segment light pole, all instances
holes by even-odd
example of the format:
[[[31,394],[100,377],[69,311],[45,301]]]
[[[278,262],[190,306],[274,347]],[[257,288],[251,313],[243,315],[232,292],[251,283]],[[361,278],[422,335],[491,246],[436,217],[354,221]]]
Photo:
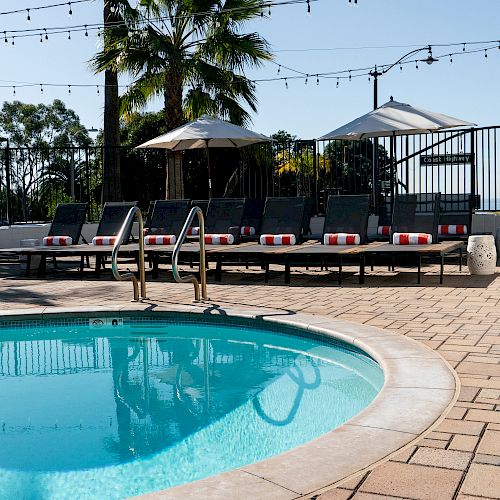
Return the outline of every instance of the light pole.
[[[6,216],[7,224],[9,225],[11,224],[10,211],[10,193],[11,189],[10,182],[10,147],[9,138],[0,137],[0,142],[6,142],[5,155],[5,169],[6,191]]]
[[[428,50],[428,56],[424,59],[420,59],[421,62],[424,62],[430,65],[439,60],[433,57],[431,45],[419,48],[411,51],[399,58],[397,61],[380,71],[375,67],[369,74],[374,80],[374,84],[373,89],[374,93],[373,98],[374,106],[374,110],[378,108],[378,78],[385,74],[397,65],[407,61],[409,57],[422,51]],[[373,141],[372,176],[372,190],[373,202],[376,209],[378,209],[378,187],[379,177],[378,154],[378,138],[374,138]],[[392,157],[393,146],[392,142],[394,138],[391,138],[391,155]]]
[[[397,65],[406,61],[408,57],[419,52],[427,50],[428,54],[427,58],[419,60],[422,62],[424,62],[430,65],[439,60],[435,59],[432,54],[432,50],[431,46],[426,46],[411,51],[401,57],[395,62],[389,66],[380,71],[376,67],[369,74],[374,80],[374,109],[378,109],[378,78],[385,74]]]

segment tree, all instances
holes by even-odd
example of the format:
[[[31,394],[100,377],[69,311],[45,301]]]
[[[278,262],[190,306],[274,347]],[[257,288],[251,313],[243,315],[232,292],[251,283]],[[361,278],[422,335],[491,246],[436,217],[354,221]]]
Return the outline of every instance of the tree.
[[[90,145],[92,141],[76,113],[59,100],[54,100],[52,104],[26,104],[19,101],[5,102],[0,112],[0,133],[9,138],[10,146],[15,148],[10,157],[11,187],[14,195],[13,204],[19,205],[23,219],[27,220],[29,211],[33,217],[33,211],[44,198],[47,192],[57,190],[70,194],[68,190],[71,168],[78,168],[71,159],[72,155],[67,153],[74,147],[85,147]]]
[[[119,104],[118,75],[116,69],[109,67],[105,71],[104,106],[104,123],[103,140],[104,144],[103,153],[103,165],[102,202],[111,201],[122,201],[121,173],[120,164],[120,125]],[[108,27],[109,25],[121,20],[118,7],[116,0],[105,0],[103,13],[105,29],[104,39],[105,49],[112,41],[108,33]]]
[[[245,68],[258,66],[271,58],[267,42],[256,33],[241,33],[244,23],[261,14],[261,0],[141,0],[134,9],[127,0],[116,0],[120,5],[120,15],[127,23],[107,29],[106,42],[103,49],[93,58],[93,66],[98,73],[112,68],[115,72],[129,74],[133,80],[121,98],[121,112],[125,119],[159,95],[163,100],[166,131],[181,125],[187,119],[197,118],[205,113],[217,115],[234,123],[244,125],[249,123],[250,117],[245,105],[255,112],[256,108],[255,84],[243,74]],[[167,171],[167,178],[183,176],[175,161]]]

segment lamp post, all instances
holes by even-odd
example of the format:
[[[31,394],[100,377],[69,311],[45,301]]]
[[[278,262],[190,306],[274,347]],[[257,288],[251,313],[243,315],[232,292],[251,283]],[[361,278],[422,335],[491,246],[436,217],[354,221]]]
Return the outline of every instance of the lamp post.
[[[430,65],[439,60],[433,57],[431,45],[419,48],[411,51],[399,58],[397,61],[380,71],[375,67],[369,74],[374,80],[374,85],[373,89],[374,93],[373,98],[374,106],[374,110],[378,108],[378,78],[382,76],[392,69],[393,67],[406,61],[409,57],[422,51],[428,50],[428,56],[424,59],[420,59],[421,62],[424,62]],[[378,210],[378,185],[379,179],[378,156],[378,138],[374,138],[373,141],[372,177],[372,192],[374,207]],[[393,137],[391,137],[391,157],[392,159],[393,147]]]
[[[7,224],[9,225],[11,224],[10,211],[10,196],[11,192],[10,179],[10,147],[9,138],[0,137],[0,142],[6,142],[5,155],[5,169],[6,191],[6,216]]]
[[[397,65],[406,61],[408,57],[412,55],[420,52],[426,50],[428,51],[428,57],[419,61],[424,62],[430,65],[439,60],[435,59],[432,54],[432,49],[430,45],[428,46],[419,48],[411,51],[401,57],[395,62],[389,66],[380,71],[376,67],[369,74],[374,80],[374,109],[378,109],[378,78],[385,74]]]

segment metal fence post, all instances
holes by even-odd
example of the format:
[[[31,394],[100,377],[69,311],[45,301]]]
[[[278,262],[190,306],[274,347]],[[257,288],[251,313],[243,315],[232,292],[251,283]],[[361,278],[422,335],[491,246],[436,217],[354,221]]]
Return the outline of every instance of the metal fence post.
[[[5,168],[6,190],[6,217],[8,225],[10,225],[14,222],[11,216],[11,197],[10,162],[10,144],[8,139],[6,139],[5,158]]]
[[[476,188],[476,170],[475,147],[475,130],[472,128],[470,132],[471,150],[471,193],[473,197],[474,203],[474,208],[480,209],[480,203],[477,203]]]

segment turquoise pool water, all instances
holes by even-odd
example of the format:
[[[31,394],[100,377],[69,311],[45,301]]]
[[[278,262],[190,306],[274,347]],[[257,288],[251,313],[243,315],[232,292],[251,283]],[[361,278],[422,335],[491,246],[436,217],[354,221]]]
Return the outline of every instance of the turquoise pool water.
[[[239,325],[232,319],[199,319],[190,315],[163,319],[141,318],[86,318],[64,320],[0,323],[0,499],[118,499],[189,482],[273,456],[313,439],[339,426],[369,404],[383,385],[383,373],[377,363],[364,353],[344,344],[302,336],[298,330],[246,321]]]

